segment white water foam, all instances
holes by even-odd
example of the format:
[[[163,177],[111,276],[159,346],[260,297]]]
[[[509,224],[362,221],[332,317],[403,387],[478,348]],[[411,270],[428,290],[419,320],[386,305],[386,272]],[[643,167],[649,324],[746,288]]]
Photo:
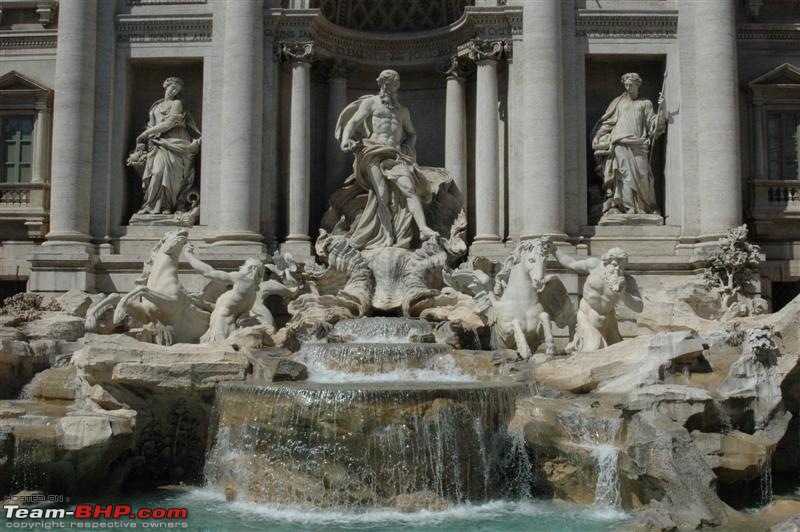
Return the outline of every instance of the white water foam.
[[[588,446],[598,465],[598,472],[595,493],[594,505],[604,506],[612,508],[616,508],[620,506],[620,496],[618,466],[618,461],[619,449],[613,445],[607,444]]]
[[[502,520],[510,516],[527,517],[568,516],[577,519],[596,522],[614,522],[629,518],[629,514],[609,508],[580,507],[569,503],[531,500],[513,501],[502,500],[475,504],[458,504],[441,511],[423,510],[411,512],[402,512],[392,508],[376,508],[359,512],[350,510],[302,508],[240,501],[227,503],[221,493],[207,488],[199,488],[187,493],[186,497],[207,505],[218,503],[222,510],[246,515],[255,515],[295,526],[336,527],[361,527],[394,525],[419,526],[433,526],[442,524],[455,525],[460,522],[465,524],[477,521]]]
[[[383,373],[367,373],[330,369],[320,362],[312,359],[298,357],[298,361],[306,365],[309,373],[308,382],[323,383],[370,382],[393,382],[412,381],[445,382],[477,382],[476,378],[462,370],[451,355],[442,355],[435,358],[427,368],[401,368]]]

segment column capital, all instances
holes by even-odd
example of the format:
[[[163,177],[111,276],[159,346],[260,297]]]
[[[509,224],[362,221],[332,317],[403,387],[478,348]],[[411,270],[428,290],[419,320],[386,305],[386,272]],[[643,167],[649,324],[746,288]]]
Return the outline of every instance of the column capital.
[[[501,40],[493,40],[473,39],[462,45],[462,51],[459,55],[465,54],[469,59],[477,64],[485,63],[491,61],[496,62],[500,60],[504,57],[509,57],[511,50],[510,45],[507,41]]]
[[[285,42],[279,43],[276,55],[277,60],[292,63],[310,63],[315,59],[314,54],[314,43],[311,41],[303,42]]]
[[[465,61],[465,58],[456,54],[452,56],[448,62],[441,65],[438,67],[439,72],[446,76],[447,79],[454,79],[463,80],[469,73],[472,69],[472,65]]]

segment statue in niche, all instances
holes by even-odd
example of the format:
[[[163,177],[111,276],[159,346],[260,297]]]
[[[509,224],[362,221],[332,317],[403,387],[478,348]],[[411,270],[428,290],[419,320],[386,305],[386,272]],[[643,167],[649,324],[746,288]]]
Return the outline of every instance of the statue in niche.
[[[432,194],[430,183],[423,169],[417,166],[415,144],[417,136],[408,109],[399,102],[398,93],[400,83],[399,74],[393,70],[383,70],[377,79],[380,90],[378,95],[367,95],[348,105],[339,116],[336,128],[336,137],[343,151],[355,153],[353,181],[369,194],[361,216],[350,230],[349,238],[351,245],[357,249],[368,249],[382,247],[410,248],[415,224],[421,241],[437,237],[438,233],[429,227],[423,205],[431,202]]]
[[[595,351],[621,341],[615,309],[618,303],[622,303],[635,312],[640,313],[643,309],[643,301],[635,279],[624,271],[628,261],[628,254],[620,248],[611,248],[601,258],[591,257],[576,259],[555,248],[554,255],[562,266],[578,273],[588,275],[584,285],[583,294],[577,310],[575,333],[573,339],[567,347],[567,351]]]
[[[195,223],[199,214],[199,196],[193,188],[195,174],[194,161],[200,149],[201,134],[190,112],[186,111],[181,100],[177,98],[184,83],[179,77],[169,77],[164,82],[164,98],[156,101],[150,108],[147,128],[136,138],[136,146],[127,159],[127,165],[132,167],[141,175],[144,198],[141,208],[131,219],[131,224],[191,226]]]
[[[651,163],[652,146],[656,139],[665,132],[666,120],[663,92],[658,95],[658,112],[654,112],[652,101],[640,97],[638,93],[642,80],[637,73],[625,73],[621,79],[626,91],[612,101],[595,127],[592,136],[592,147],[597,165],[597,170],[603,181],[604,196],[603,211],[599,224],[663,224],[663,219],[658,209]]]

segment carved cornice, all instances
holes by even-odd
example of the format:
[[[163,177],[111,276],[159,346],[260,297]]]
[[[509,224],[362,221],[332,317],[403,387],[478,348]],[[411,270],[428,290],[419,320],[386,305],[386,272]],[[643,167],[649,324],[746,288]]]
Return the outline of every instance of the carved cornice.
[[[478,39],[473,39],[461,47],[462,53],[472,61],[478,64],[488,61],[497,61],[509,55],[509,46],[506,41],[498,40],[493,41]]]
[[[56,30],[43,30],[39,31],[0,31],[0,49],[32,49],[55,48],[57,41],[57,34]]]
[[[465,10],[465,17],[475,29],[475,37],[485,40],[508,40],[522,38],[523,16],[521,6],[501,6],[488,8],[467,6]]]
[[[795,41],[800,40],[800,26],[796,25],[776,24],[742,24],[737,26],[736,35],[738,40],[744,40],[785,41]]]
[[[677,27],[678,15],[677,11],[642,12],[605,12],[579,10],[576,16],[576,35],[594,38],[619,38],[642,39],[652,38],[663,39],[674,39],[677,35]]]
[[[324,17],[315,9],[272,9],[265,19],[265,37],[276,43],[314,41],[314,54],[321,59],[342,59],[353,63],[383,65],[388,63],[414,65],[436,65],[451,61],[450,57],[457,53],[460,45],[474,38],[510,41],[522,33],[522,12],[519,6],[502,7],[466,7],[463,17],[449,26],[421,32],[391,33],[364,32],[335,25]]]
[[[314,43],[310,41],[304,42],[288,42],[280,43],[277,47],[277,60],[293,63],[298,63],[302,62],[309,63],[314,60]]]
[[[212,38],[212,15],[134,16],[121,15],[116,17],[117,42],[124,43],[179,42],[209,42]]]

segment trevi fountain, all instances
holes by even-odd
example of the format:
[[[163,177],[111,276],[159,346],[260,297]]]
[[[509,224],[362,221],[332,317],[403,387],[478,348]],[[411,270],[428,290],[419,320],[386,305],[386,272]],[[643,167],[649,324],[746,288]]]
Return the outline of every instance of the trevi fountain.
[[[203,133],[185,92],[191,87],[175,74],[157,81],[161,95],[138,120],[124,162],[141,189],[128,226],[152,237],[125,290],[43,289],[46,268],[35,269],[40,289],[7,298],[0,315],[0,486],[8,504],[25,496],[69,495],[50,506],[70,508],[78,502],[188,508],[189,518],[175,525],[198,530],[677,530],[713,527],[723,530],[799,530],[800,447],[800,298],[772,313],[758,282],[765,256],[744,225],[730,225],[707,244],[699,259],[674,282],[666,266],[641,273],[642,238],[666,230],[657,147],[680,117],[664,92],[639,93],[649,80],[635,71],[622,72],[615,81],[617,97],[602,102],[586,142],[597,176],[596,227],[622,228],[638,238],[611,238],[604,248],[571,247],[556,231],[541,231],[500,243],[492,194],[467,190],[462,167],[425,166],[424,154],[439,132],[415,127],[417,116],[404,104],[401,71],[376,66],[371,89],[336,107],[325,134],[346,164],[331,180],[315,240],[290,215],[289,239],[268,252],[243,232],[238,245],[207,243],[191,236],[211,198],[197,180],[200,159],[212,156],[223,138]],[[511,54],[508,42],[473,39],[442,68],[450,81],[477,67],[477,99],[496,78],[497,62]],[[310,42],[276,45],[276,57],[291,64],[293,95],[305,89]],[[310,142],[292,97],[290,172],[305,155],[296,144]],[[221,220],[236,221],[243,215],[223,185]],[[292,181],[287,194],[292,207],[311,191]],[[477,137],[497,127],[477,110]],[[493,158],[479,148],[474,162],[476,177]],[[249,145],[224,147],[223,164]],[[235,109],[247,95],[223,90]],[[244,16],[235,7],[225,27]],[[252,116],[225,117],[246,125]],[[537,199],[526,209],[548,208]]]

